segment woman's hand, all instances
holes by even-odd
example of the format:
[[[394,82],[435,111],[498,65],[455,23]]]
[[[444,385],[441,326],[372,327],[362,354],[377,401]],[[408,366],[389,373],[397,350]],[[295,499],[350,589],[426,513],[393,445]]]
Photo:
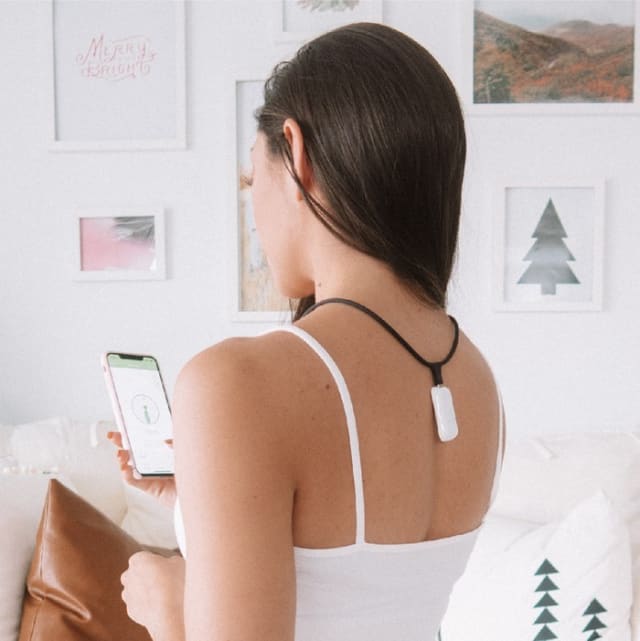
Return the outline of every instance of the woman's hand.
[[[128,616],[134,621],[146,627],[154,641],[182,641],[184,637],[184,607],[185,561],[181,556],[166,557],[146,551],[142,551],[130,556],[128,569],[120,576],[123,587],[122,598],[126,605]]]
[[[177,495],[175,481],[173,477],[147,478],[142,478],[134,476],[134,471],[130,457],[129,451],[122,448],[122,438],[120,432],[107,432],[107,438],[118,448],[117,455],[119,462],[121,472],[125,482],[157,498],[161,503],[170,508],[174,507]],[[166,441],[168,447],[172,447],[172,439]]]

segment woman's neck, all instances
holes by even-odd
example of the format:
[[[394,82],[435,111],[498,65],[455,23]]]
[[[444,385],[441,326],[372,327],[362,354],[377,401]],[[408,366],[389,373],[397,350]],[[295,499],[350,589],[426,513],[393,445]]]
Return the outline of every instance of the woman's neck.
[[[395,322],[401,326],[405,324],[432,322],[450,323],[443,309],[429,305],[411,290],[407,283],[398,277],[386,263],[362,253],[341,243],[332,246],[324,245],[325,251],[315,252],[313,264],[313,282],[316,302],[329,298],[348,298],[374,309],[390,323]]]

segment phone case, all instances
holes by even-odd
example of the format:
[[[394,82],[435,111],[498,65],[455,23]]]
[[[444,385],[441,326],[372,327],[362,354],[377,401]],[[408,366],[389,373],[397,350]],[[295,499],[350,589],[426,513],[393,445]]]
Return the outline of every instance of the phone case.
[[[124,419],[122,415],[121,410],[107,358],[109,354],[114,354],[120,352],[105,352],[101,354],[100,360],[117,427],[121,435],[123,448],[129,451],[134,473],[138,478],[161,477],[174,476],[171,474],[156,474],[142,473],[137,467],[135,461],[135,456],[130,446],[130,442],[127,436]],[[161,380],[164,393],[166,398],[166,391],[164,388],[164,383],[158,367],[158,373]],[[137,354],[130,354],[134,356],[149,357],[149,355]],[[155,357],[151,357],[156,361]]]
[[[121,412],[109,366],[107,359],[109,352],[101,353],[101,357],[100,359],[106,384],[112,407],[115,419],[115,421],[122,438],[123,449],[130,450],[130,445],[127,436],[123,418]]]

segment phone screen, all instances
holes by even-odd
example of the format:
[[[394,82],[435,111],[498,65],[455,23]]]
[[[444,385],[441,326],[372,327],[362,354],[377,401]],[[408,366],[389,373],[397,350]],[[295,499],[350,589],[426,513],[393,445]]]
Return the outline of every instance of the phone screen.
[[[172,424],[170,410],[157,362],[154,357],[126,354],[108,353],[107,360],[115,396],[120,412],[134,465],[139,474],[158,475],[174,475],[173,450],[163,441],[172,437]]]

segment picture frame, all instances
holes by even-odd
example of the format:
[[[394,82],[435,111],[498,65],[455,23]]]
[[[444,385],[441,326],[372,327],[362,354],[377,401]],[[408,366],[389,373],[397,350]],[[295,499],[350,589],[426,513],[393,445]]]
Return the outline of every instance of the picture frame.
[[[278,0],[274,5],[273,24],[274,42],[281,43],[302,42],[331,29],[354,22],[383,22],[383,5],[382,0]]]
[[[162,280],[166,278],[165,247],[165,223],[164,210],[159,206],[118,208],[112,207],[77,207],[72,214],[73,264],[73,279],[80,281]]]
[[[534,182],[505,179],[498,186],[494,197],[493,240],[493,294],[494,310],[500,312],[602,311],[603,258],[605,183],[602,179],[560,180]]]
[[[49,50],[52,56],[49,87],[51,111],[49,152],[85,151],[174,150],[186,149],[185,15],[185,0],[156,0],[152,3],[123,2],[119,3],[48,0],[49,24]]]
[[[470,116],[619,115],[640,115],[640,0],[619,0],[613,3],[606,0],[559,0],[553,4],[542,0],[464,0],[461,75],[461,96],[466,114]],[[554,23],[562,15],[575,18],[575,27],[569,21]],[[588,30],[580,31],[580,23],[589,24],[588,17],[593,19]],[[596,19],[605,21],[609,14],[612,24],[607,25],[596,23]],[[624,52],[618,50],[621,38],[625,38]],[[476,15],[476,8],[485,14],[480,20]]]
[[[230,130],[232,138],[229,148],[233,150],[233,173],[230,179],[234,214],[232,234],[234,241],[233,273],[230,278],[233,288],[231,299],[232,308],[231,313],[232,320],[244,322],[285,322],[290,316],[289,300],[281,296],[276,290],[265,255],[261,247],[254,221],[250,189],[244,183],[243,176],[252,172],[250,153],[257,131],[254,112],[262,103],[264,76],[256,74],[246,74],[232,79],[229,84],[231,92],[229,113],[233,115],[229,120],[235,124]]]

